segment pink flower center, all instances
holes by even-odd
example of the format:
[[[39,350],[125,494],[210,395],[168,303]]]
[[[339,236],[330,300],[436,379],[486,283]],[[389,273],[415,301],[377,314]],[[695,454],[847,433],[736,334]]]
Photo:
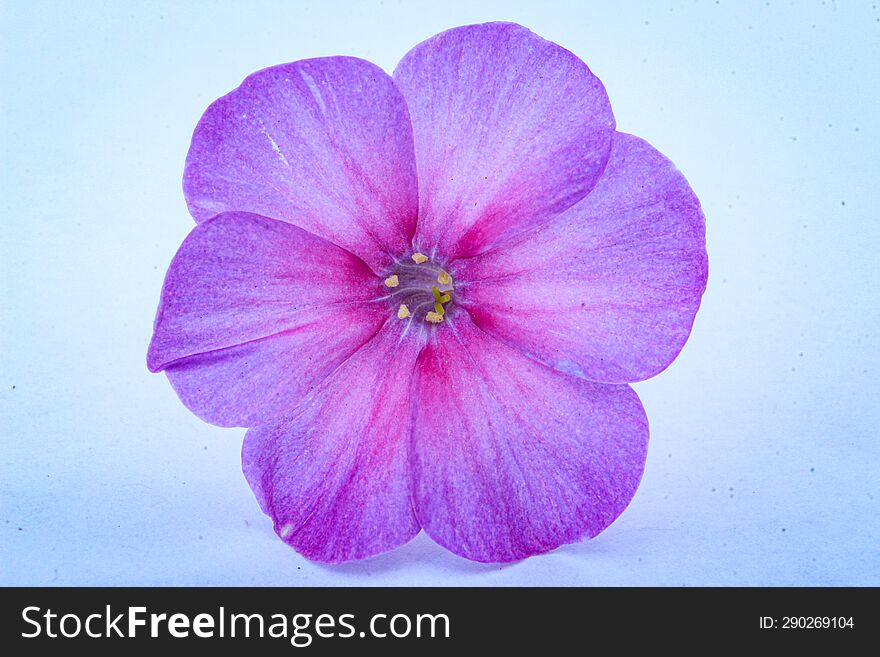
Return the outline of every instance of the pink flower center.
[[[429,322],[435,324],[441,324],[452,302],[453,290],[453,281],[451,275],[438,264],[423,254],[418,252],[396,262],[384,282],[389,294],[388,298],[394,306],[398,318]]]

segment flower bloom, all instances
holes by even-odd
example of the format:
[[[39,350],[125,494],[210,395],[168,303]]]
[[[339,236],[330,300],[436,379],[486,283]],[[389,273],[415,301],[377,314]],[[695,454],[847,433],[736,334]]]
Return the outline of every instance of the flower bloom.
[[[281,539],[309,558],[329,563],[362,558],[400,546],[422,530],[443,546],[472,560],[498,562],[516,560],[600,533],[626,508],[642,478],[649,430],[640,400],[628,384],[656,375],[676,357],[689,335],[707,279],[704,219],[697,199],[674,164],[638,137],[618,132],[604,87],[577,56],[515,24],[493,23],[450,29],[414,47],[390,76],[366,61],[348,57],[311,59],[260,70],[208,108],[195,130],[184,173],[185,198],[197,224],[179,249],[167,273],[148,356],[151,371],[164,371],[183,403],[201,418],[216,425],[249,427],[242,450],[243,472]]]

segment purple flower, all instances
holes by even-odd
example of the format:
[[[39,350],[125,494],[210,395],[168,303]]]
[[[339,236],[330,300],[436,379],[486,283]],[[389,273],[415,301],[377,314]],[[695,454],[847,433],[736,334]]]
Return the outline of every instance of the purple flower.
[[[617,132],[604,86],[575,55],[515,24],[495,23],[457,28],[431,38],[407,53],[391,77],[367,61],[343,56],[306,60],[258,71],[209,107],[196,128],[186,163],[183,191],[197,225],[182,244],[167,273],[148,356],[149,369],[165,372],[186,407],[217,426],[249,426],[242,452],[244,474],[280,537],[309,559],[333,562],[364,558],[402,545],[423,529],[437,542],[468,559],[496,562],[516,560],[600,533],[624,510],[636,491],[645,461],[649,427],[639,399],[627,383],[652,377],[670,364],[689,336],[707,278],[704,220],[698,200],[673,164],[640,138]]]

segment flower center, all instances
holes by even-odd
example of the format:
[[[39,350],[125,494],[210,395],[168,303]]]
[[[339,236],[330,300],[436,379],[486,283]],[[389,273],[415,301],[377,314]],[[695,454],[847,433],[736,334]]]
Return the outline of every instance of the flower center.
[[[452,300],[453,282],[450,274],[422,253],[416,252],[409,259],[396,262],[384,283],[389,292],[389,297],[396,309],[397,317],[402,320],[410,318],[435,324],[443,322]]]

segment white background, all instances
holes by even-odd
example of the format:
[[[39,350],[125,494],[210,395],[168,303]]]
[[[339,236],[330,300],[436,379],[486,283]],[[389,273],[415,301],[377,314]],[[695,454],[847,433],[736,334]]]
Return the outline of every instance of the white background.
[[[2,315],[0,319],[0,584],[285,584],[593,585],[880,584],[878,525],[878,271],[880,10],[871,2],[393,2],[174,3],[4,2],[0,11],[0,78]],[[192,224],[181,193],[181,173],[192,130],[206,106],[258,68],[307,57],[346,54],[370,59],[389,71],[411,46],[444,28],[496,19],[515,20],[570,49],[586,61],[608,89],[620,129],[648,139],[682,168],[702,201],[708,224],[710,284],[689,344],[668,372],[637,386],[651,421],[652,439],[645,478],[629,509],[598,539],[507,566],[473,564],[448,553],[423,536],[394,552],[363,562],[330,567],[307,562],[277,539],[240,473],[239,450],[244,430],[210,427],[186,411],[163,376],[148,374],[144,361],[164,271]]]

